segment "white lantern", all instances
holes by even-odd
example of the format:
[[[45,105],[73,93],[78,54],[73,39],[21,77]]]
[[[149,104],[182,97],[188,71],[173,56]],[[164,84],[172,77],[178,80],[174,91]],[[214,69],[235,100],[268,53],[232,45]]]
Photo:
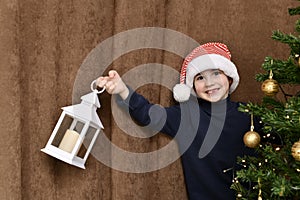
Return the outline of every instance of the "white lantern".
[[[45,147],[41,151],[47,154],[72,165],[85,169],[84,165],[90,153],[98,135],[100,130],[104,128],[96,112],[97,108],[100,108],[100,105],[97,94],[101,93],[106,89],[104,88],[100,91],[93,89],[93,85],[94,85],[96,81],[93,81],[91,85],[92,92],[81,97],[81,103],[74,105],[61,108],[63,111],[48,141]]]

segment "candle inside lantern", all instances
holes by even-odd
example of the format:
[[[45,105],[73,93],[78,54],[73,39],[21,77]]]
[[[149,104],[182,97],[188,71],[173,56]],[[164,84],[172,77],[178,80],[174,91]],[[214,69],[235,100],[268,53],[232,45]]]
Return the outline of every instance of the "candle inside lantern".
[[[79,137],[79,133],[75,132],[77,131],[71,130],[68,129],[65,133],[65,134],[61,142],[60,143],[58,148],[59,148],[67,152],[71,153],[73,151],[73,147],[74,148]]]

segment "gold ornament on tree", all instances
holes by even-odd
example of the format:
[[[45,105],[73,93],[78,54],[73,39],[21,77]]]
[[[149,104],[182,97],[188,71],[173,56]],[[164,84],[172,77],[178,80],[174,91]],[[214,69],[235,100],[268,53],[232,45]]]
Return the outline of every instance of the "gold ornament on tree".
[[[260,135],[256,132],[254,130],[253,118],[253,114],[251,114],[251,124],[250,131],[246,132],[243,138],[243,140],[246,146],[250,148],[256,148],[260,143],[260,139],[261,141]]]
[[[261,90],[265,93],[265,95],[269,96],[273,96],[278,93],[279,89],[279,85],[277,81],[273,79],[273,75],[272,70],[270,70],[269,79],[265,80],[262,84],[261,86]]]
[[[294,143],[291,149],[291,153],[295,160],[300,161],[300,139],[299,141]]]

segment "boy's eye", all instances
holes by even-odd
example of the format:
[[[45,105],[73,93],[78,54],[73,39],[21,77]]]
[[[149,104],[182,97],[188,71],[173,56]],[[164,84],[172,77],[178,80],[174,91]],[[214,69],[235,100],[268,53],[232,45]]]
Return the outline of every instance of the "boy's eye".
[[[216,76],[221,74],[221,72],[219,71],[215,71],[213,74]]]
[[[205,78],[201,75],[198,75],[196,78],[196,80],[203,80]]]

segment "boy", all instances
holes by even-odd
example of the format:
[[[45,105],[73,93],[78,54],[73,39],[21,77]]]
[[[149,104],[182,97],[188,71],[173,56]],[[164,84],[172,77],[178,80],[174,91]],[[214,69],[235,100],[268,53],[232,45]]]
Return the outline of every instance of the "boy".
[[[239,103],[230,101],[230,94],[237,88],[239,81],[239,76],[235,65],[231,60],[231,55],[226,45],[221,43],[212,42],[200,46],[193,50],[185,59],[182,66],[180,77],[180,83],[175,86],[173,92],[174,98],[181,104],[165,108],[151,104],[142,96],[131,90],[122,80],[117,72],[112,70],[108,75],[97,79],[97,85],[100,87],[105,87],[107,92],[111,94],[118,94],[122,100],[120,104],[127,105],[131,116],[142,125],[146,125],[175,138],[180,131],[181,136],[176,138],[178,143],[179,149],[182,154],[181,160],[183,165],[184,173],[189,199],[194,200],[221,200],[236,199],[234,191],[230,189],[232,182],[233,170],[227,170],[233,168],[236,162],[236,157],[245,155],[250,150],[245,147],[243,143],[243,135],[250,129],[250,120],[249,115],[239,112],[238,109]],[[190,137],[192,142],[186,145]]]

